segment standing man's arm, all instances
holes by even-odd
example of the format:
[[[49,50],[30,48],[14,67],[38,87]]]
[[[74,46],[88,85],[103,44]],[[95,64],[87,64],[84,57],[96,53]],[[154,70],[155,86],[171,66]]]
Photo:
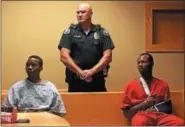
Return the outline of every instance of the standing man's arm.
[[[103,52],[103,56],[97,64],[92,68],[91,69],[93,73],[94,74],[95,74],[100,71],[109,64],[112,60],[112,50],[111,49],[107,49],[107,50]]]
[[[100,32],[100,33],[102,36],[102,45],[103,55],[101,59],[99,61],[95,66],[88,70],[84,70],[84,73],[85,71],[87,77],[90,77],[102,70],[103,70],[103,68],[107,66],[112,60],[112,51],[115,47],[111,38],[107,30],[103,29]]]
[[[68,69],[72,70],[73,72],[80,75],[81,76],[83,72],[83,70],[79,67],[77,66],[73,60],[70,55],[70,50],[66,48],[61,48],[60,53],[60,59]]]
[[[70,28],[69,28],[65,30],[62,36],[59,44],[58,47],[60,51],[60,59],[68,69],[69,69],[75,73],[80,75],[80,77],[83,77],[83,71],[74,61],[71,57],[70,55],[71,51],[71,42],[72,34]]]

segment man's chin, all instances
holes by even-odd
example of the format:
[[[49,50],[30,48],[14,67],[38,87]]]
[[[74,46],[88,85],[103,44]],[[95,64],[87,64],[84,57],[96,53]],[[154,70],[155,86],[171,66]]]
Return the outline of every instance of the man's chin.
[[[142,75],[146,75],[148,73],[144,70],[139,70],[139,73]]]
[[[86,22],[84,20],[80,20],[79,19],[78,23],[82,24]]]
[[[31,73],[26,75],[31,78],[32,76],[33,78],[35,74]]]

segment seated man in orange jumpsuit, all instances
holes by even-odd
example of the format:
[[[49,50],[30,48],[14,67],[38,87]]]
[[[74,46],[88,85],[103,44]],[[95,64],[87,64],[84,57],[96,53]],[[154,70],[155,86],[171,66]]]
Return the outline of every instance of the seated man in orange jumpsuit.
[[[123,113],[128,119],[131,122],[132,126],[179,126],[184,125],[184,120],[172,114],[172,109],[169,90],[168,84],[164,81],[160,79],[158,79],[152,76],[152,70],[154,63],[152,55],[148,53],[142,53],[137,60],[137,66],[141,76],[139,79],[135,79],[127,84],[126,88],[125,88],[122,100],[121,107]]]

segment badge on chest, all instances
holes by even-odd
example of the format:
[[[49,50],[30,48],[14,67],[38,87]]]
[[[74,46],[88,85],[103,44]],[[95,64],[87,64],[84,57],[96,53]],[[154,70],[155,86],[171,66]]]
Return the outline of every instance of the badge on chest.
[[[95,32],[94,34],[94,38],[97,39],[101,38],[100,37],[99,33]]]

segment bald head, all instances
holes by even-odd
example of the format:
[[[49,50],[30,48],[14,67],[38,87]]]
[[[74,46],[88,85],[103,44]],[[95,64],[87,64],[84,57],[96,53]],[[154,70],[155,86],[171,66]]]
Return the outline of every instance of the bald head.
[[[76,12],[77,19],[79,23],[91,23],[91,19],[92,15],[93,14],[92,9],[90,5],[91,4],[86,3],[83,3],[79,4],[79,5]]]
[[[92,12],[92,9],[89,3],[81,3],[80,5],[79,3],[78,9],[86,9],[87,11]]]

